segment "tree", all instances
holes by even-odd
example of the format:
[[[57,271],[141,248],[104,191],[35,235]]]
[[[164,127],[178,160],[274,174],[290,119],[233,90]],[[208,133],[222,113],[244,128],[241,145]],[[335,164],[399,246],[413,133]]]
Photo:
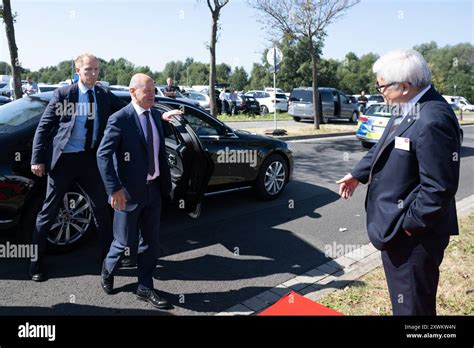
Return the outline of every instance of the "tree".
[[[248,77],[247,73],[243,67],[236,67],[233,72],[228,81],[230,85],[230,87],[234,89],[239,91],[244,90],[244,89],[248,83]]]
[[[210,8],[212,21],[211,30],[211,39],[208,47],[210,52],[209,86],[210,106],[212,116],[217,116],[217,106],[215,101],[216,97],[215,95],[216,75],[216,51],[217,35],[219,27],[219,21],[220,13],[223,7],[228,4],[230,0],[206,0],[209,10]]]
[[[270,85],[272,80],[271,74],[270,74],[269,70],[262,65],[257,63],[254,63],[252,67],[251,74],[251,76],[248,87],[247,89],[251,90],[256,89],[258,90]]]
[[[222,63],[216,66],[216,82],[219,83],[228,83],[229,78],[231,71],[231,66],[227,65],[229,64]]]
[[[209,83],[209,65],[201,62],[193,62],[189,67],[187,70],[189,73],[189,85],[193,86],[194,85],[204,85]]]
[[[359,0],[281,0],[277,1],[271,0],[249,0],[253,7],[267,16],[262,22],[266,22],[271,33],[276,34],[281,37],[286,35],[292,38],[308,43],[309,50],[311,58],[313,97],[314,123],[315,129],[319,129],[319,120],[321,116],[321,111],[319,107],[319,99],[317,74],[318,46],[322,45],[326,27],[342,15],[346,10],[359,2]]]
[[[3,0],[3,5],[0,13],[3,19],[5,26],[6,33],[10,54],[11,67],[13,68],[14,96],[15,100],[16,99],[22,98],[23,93],[21,83],[21,71],[19,62],[18,57],[18,49],[16,43],[14,29],[14,25],[16,14],[12,15],[10,0]]]

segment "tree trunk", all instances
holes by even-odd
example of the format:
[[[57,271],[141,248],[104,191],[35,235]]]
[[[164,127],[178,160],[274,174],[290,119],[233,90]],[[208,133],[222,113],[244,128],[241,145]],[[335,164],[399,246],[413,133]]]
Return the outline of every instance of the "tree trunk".
[[[219,13],[217,9],[212,13],[212,19],[211,40],[209,48],[210,52],[210,58],[209,81],[209,86],[210,108],[211,114],[215,117],[217,117],[218,113],[216,102],[215,88],[216,82],[216,49],[217,33]]]
[[[14,84],[14,99],[22,98],[21,73],[18,61],[18,52],[15,40],[14,27],[14,22],[12,14],[10,0],[3,0],[3,18],[5,23],[5,27],[8,44],[10,53],[10,57]]]
[[[312,68],[312,77],[313,99],[313,112],[315,116],[314,119],[314,129],[319,130],[320,128],[320,123],[322,109],[319,107],[320,101],[320,97],[318,89],[317,72],[317,58],[316,53],[314,49],[314,43],[311,37],[309,40],[309,45],[311,58]]]

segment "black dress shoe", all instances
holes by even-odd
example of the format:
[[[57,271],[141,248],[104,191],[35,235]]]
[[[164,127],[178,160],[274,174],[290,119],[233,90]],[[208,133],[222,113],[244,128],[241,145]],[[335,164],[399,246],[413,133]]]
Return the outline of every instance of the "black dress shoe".
[[[41,282],[46,280],[46,278],[43,271],[42,261],[38,260],[39,261],[32,261],[30,267],[30,277],[33,281],[37,282]]]
[[[105,265],[105,259],[102,265],[101,278],[101,285],[103,290],[109,295],[113,293],[114,277],[114,276],[107,271]]]
[[[154,290],[145,290],[145,291],[138,289],[136,294],[138,299],[149,303],[153,306],[160,309],[170,309],[171,307],[167,300],[163,297],[158,295],[158,293]]]

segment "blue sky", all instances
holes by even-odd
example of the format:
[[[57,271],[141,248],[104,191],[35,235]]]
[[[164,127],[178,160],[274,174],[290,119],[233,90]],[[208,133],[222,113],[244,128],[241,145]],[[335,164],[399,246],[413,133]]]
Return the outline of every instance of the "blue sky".
[[[168,61],[192,57],[197,61],[208,62],[209,55],[204,44],[210,40],[210,13],[204,0],[42,0],[12,0],[12,9],[18,13],[15,29],[20,61],[24,67],[35,70],[74,57],[83,52],[91,52],[105,59],[124,57],[137,65],[148,65],[153,70],[161,71]],[[473,42],[474,24],[474,8],[472,0],[363,0],[344,16],[328,27],[323,56],[342,60],[348,51],[355,52],[358,56],[370,52],[381,54],[395,48],[408,47],[433,40],[440,46],[453,45],[462,42]],[[246,0],[232,0],[222,11],[220,35],[217,50],[217,63],[224,62],[233,66],[243,66],[249,73],[253,62],[260,62],[264,49],[270,45],[268,36],[257,19],[260,15],[246,4]],[[0,61],[10,61],[4,28],[0,33]]]

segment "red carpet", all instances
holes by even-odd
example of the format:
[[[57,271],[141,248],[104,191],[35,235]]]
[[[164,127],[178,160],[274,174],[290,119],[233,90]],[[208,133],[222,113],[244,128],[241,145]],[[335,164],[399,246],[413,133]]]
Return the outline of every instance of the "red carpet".
[[[294,292],[290,292],[274,304],[257,315],[264,316],[342,316],[343,314],[304,297],[299,294]]]

